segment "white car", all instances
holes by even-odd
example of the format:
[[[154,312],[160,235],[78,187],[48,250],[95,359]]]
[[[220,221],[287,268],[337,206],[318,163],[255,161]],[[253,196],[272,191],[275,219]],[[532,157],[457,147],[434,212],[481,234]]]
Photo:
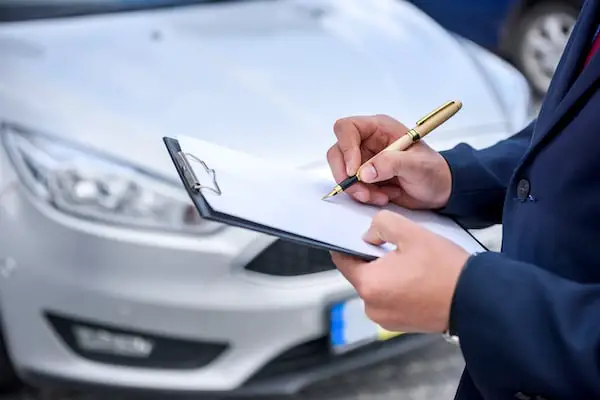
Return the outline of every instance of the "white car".
[[[450,35],[409,3],[395,1],[333,0],[314,1],[274,0],[204,2],[200,1],[22,0],[0,2],[0,309],[6,354],[0,349],[0,384],[9,385],[10,371],[31,384],[66,384],[171,393],[269,394],[295,392],[313,381],[388,358],[431,340],[427,335],[390,335],[367,320],[353,290],[333,266],[328,254],[280,241],[258,233],[201,220],[182,187],[161,137],[186,135],[237,148],[270,159],[274,165],[326,168],[326,151],[335,140],[332,129],[335,119],[354,114],[386,113],[410,125],[438,105],[454,98],[465,103],[460,113],[428,137],[427,143],[440,150],[464,141],[481,148],[504,138],[528,123],[532,102],[525,78],[505,62],[469,42]]]

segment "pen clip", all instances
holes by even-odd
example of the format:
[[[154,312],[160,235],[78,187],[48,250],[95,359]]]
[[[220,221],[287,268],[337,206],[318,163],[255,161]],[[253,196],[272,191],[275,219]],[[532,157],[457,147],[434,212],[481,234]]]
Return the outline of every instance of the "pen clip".
[[[207,166],[206,163],[192,154],[179,151],[177,154],[180,166],[184,177],[191,188],[196,191],[200,191],[204,189],[210,190],[218,195],[222,194],[221,190],[217,182],[215,171]],[[204,170],[205,174],[210,176],[214,187],[203,185],[197,177],[188,159],[188,157],[200,164]]]
[[[418,121],[416,123],[417,126],[421,125],[438,113],[456,103],[456,101],[452,100],[451,100],[442,105],[422,118]]]

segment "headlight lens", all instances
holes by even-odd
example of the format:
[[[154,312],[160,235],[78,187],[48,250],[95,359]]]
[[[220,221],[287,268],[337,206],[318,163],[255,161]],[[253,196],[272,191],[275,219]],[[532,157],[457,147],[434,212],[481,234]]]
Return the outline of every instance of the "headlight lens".
[[[89,153],[43,135],[8,125],[3,127],[4,144],[13,163],[24,184],[33,193],[61,211],[80,218],[117,225],[154,230],[164,230],[193,233],[210,233],[221,227],[221,225],[201,218],[184,190],[172,183],[139,170],[130,165]]]

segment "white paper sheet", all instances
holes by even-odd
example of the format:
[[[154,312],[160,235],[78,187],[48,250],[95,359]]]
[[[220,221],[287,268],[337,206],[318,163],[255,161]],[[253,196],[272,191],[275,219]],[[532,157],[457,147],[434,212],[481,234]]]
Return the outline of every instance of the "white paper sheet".
[[[288,167],[282,167],[248,154],[181,135],[178,139],[183,152],[192,154],[205,162],[207,166],[215,171],[215,176],[222,194],[217,194],[207,190],[202,191],[207,202],[216,211],[267,226],[367,255],[378,257],[393,249],[393,245],[374,246],[365,242],[361,237],[370,226],[373,216],[382,208],[358,203],[343,193],[324,201],[320,198],[335,186],[335,181],[322,173],[301,171]],[[415,211],[389,204],[386,209],[394,211],[451,240],[471,253],[485,251],[483,247],[461,227],[452,220],[429,211]],[[210,185],[211,178],[198,164],[192,163],[195,172],[202,185]]]

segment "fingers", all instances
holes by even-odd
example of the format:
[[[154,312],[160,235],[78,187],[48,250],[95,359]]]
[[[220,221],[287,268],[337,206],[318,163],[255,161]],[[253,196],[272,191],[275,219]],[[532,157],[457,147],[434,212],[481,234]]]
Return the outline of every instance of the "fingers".
[[[364,203],[369,203],[382,206],[387,204],[389,201],[389,196],[382,190],[376,186],[372,185],[369,185],[359,182],[346,190],[345,192],[357,200]],[[327,158],[335,180],[338,183],[347,178],[345,162],[341,150],[337,144],[332,146],[327,153]]]
[[[340,272],[344,277],[354,288],[362,299],[376,305],[380,301],[379,297],[379,286],[377,283],[377,274],[374,274],[373,269],[381,259],[376,260],[371,262],[367,262],[354,257],[335,252],[331,252],[332,260]]]
[[[328,150],[327,155],[327,159],[331,170],[333,175],[336,182],[339,183],[348,177],[346,170],[346,164],[342,153],[337,143]]]
[[[331,257],[333,262],[342,275],[355,287],[361,280],[362,268],[366,263],[366,262],[358,258],[347,255],[340,253],[335,252],[331,252]]]
[[[388,196],[390,202],[396,202],[400,201],[407,196],[403,189],[395,184],[391,184],[387,185],[385,184],[381,186],[378,186],[379,190],[380,190]]]
[[[341,152],[344,162],[346,176],[354,175],[358,170],[362,162],[360,148],[362,141],[373,134],[377,128],[376,118],[363,116],[357,116],[359,117],[344,118],[337,120],[334,125],[333,129],[338,141],[337,144]]]
[[[423,202],[407,194],[402,188],[395,185],[385,185],[378,188],[387,195],[390,203],[393,203],[409,209],[423,209],[424,207]]]
[[[362,167],[360,173],[361,181],[369,183],[383,181],[396,177],[413,168],[414,156],[408,152],[402,151],[384,151],[376,156]]]
[[[352,192],[348,193],[357,200],[361,202],[381,206],[386,206],[389,202],[389,197],[386,193],[379,189],[375,186],[362,184],[363,183],[356,183],[352,188],[348,188],[345,192]]]
[[[399,246],[402,241],[407,237],[410,237],[411,233],[414,229],[414,223],[401,215],[390,211],[384,210],[376,214],[372,221],[371,225],[362,237],[365,241],[374,245],[381,245],[386,243],[390,243]]]
[[[353,286],[360,298],[365,301],[365,305],[372,310],[383,302],[385,302],[387,298],[381,289],[381,274],[377,271],[385,268],[385,264],[389,264],[389,260],[384,257],[368,262],[346,255],[334,252],[331,252],[332,260],[340,272],[349,283]]]
[[[327,154],[327,158],[335,180],[338,183],[350,176],[355,174],[362,163],[361,147],[364,141],[376,132],[377,128],[377,121],[375,117],[369,116],[358,116],[338,119],[334,125],[334,132],[338,140],[336,144],[330,148]],[[381,206],[386,205],[389,201],[389,196],[375,185],[366,185],[360,182],[347,189],[346,193],[361,202],[373,204]]]

